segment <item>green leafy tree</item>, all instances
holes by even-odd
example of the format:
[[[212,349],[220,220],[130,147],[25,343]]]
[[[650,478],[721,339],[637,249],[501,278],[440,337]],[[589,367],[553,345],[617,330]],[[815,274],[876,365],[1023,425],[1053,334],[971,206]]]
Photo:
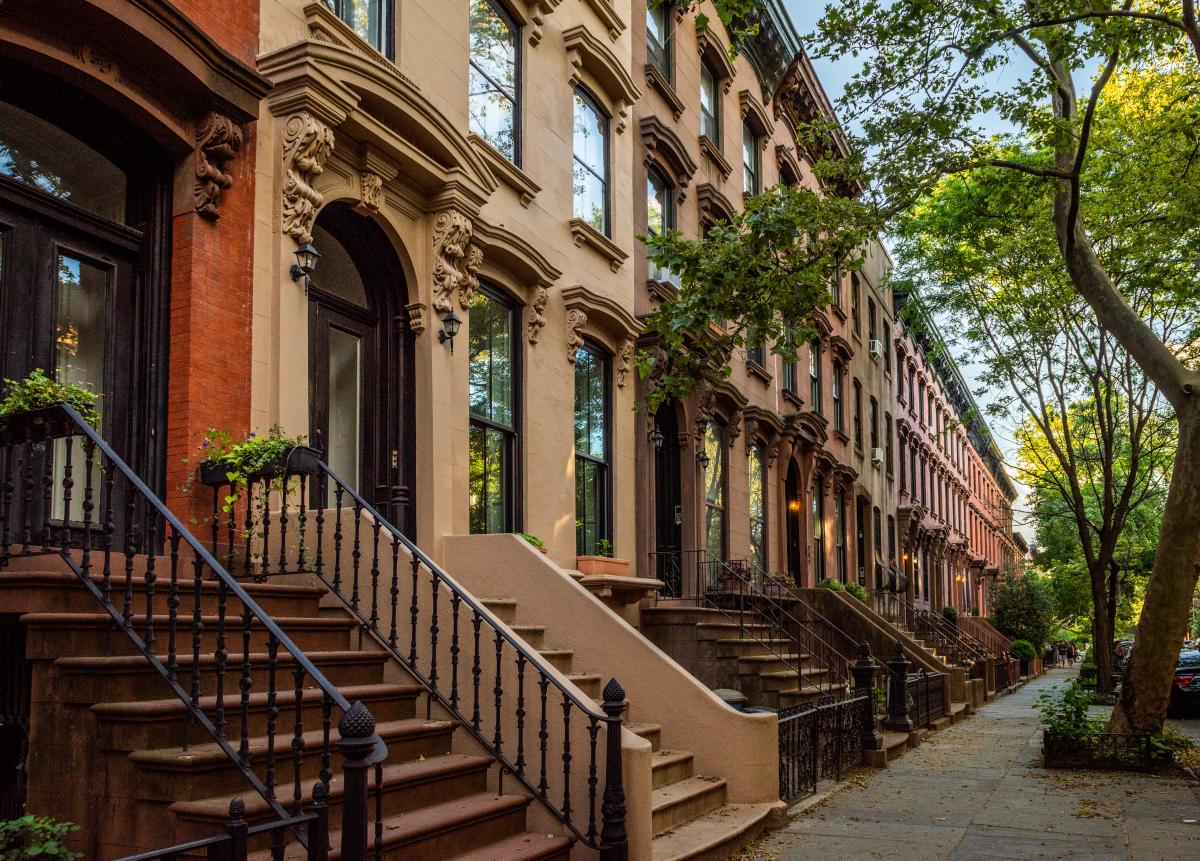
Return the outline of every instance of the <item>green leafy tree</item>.
[[[1108,203],[1132,224],[1157,225],[1127,264],[1165,294],[1180,287],[1194,292],[1195,279],[1182,286],[1170,274],[1182,259],[1195,258],[1200,185],[1192,180],[1200,118],[1200,30],[1192,0],[1130,0],[1081,3],[1076,0],[996,0],[943,3],[926,0],[836,0],[827,9],[814,45],[818,53],[840,57],[866,54],[863,70],[846,87],[847,118],[862,122],[858,151],[866,153],[871,199],[885,219],[918,204],[947,177],[980,175],[999,170],[1028,186],[1040,235],[1057,250],[1058,270],[1095,314],[1097,324],[1128,354],[1177,415],[1179,430],[1173,473],[1163,513],[1163,533],[1172,539],[1159,542],[1138,631],[1138,645],[1110,725],[1115,730],[1154,732],[1161,726],[1200,559],[1200,377],[1194,356],[1179,353],[1130,302],[1120,281],[1124,263],[1102,254],[1103,227],[1088,210],[1088,194],[1108,171],[1124,172],[1136,193]],[[1115,110],[1138,110],[1151,133],[1126,141],[1112,130]],[[1136,86],[1138,80],[1151,82],[1144,97],[1105,101],[1111,87]],[[998,138],[987,130],[997,117],[1012,130]],[[1155,238],[1172,232],[1177,240],[1165,248]]]
[[[1025,640],[1033,644],[1040,654],[1054,629],[1054,605],[1052,592],[1047,577],[1034,569],[1028,569],[1022,572],[1011,570],[1003,571],[991,588],[992,622],[1001,633],[1010,638]]]

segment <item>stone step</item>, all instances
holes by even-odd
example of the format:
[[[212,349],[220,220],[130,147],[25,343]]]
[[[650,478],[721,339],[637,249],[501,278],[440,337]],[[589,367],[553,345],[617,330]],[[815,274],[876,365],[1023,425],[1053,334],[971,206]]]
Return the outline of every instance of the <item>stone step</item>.
[[[804,662],[801,655],[789,653],[782,654],[770,654],[745,656],[738,659],[738,675],[758,675],[775,672],[800,670],[804,670]]]
[[[448,802],[466,796],[486,792],[488,771],[494,762],[490,757],[464,754],[448,754],[417,761],[385,764],[381,770],[383,811],[386,818],[414,812],[426,806]],[[231,795],[172,804],[170,809],[180,821],[183,830],[197,839],[221,831],[227,822]],[[330,830],[340,830],[342,823],[344,788],[341,772],[335,771],[330,783],[328,797]],[[242,793],[247,821],[252,824],[275,818],[268,804],[256,793]],[[371,823],[374,818],[377,800],[375,769],[369,769],[368,776]],[[302,804],[306,809],[311,805],[314,783],[302,788]],[[290,792],[284,796],[288,807],[294,802]]]
[[[548,834],[525,832],[489,844],[484,847],[452,856],[445,861],[569,861],[573,842],[569,838]]]
[[[564,674],[581,690],[584,695],[592,699],[598,699],[601,695],[601,689],[602,679],[599,674],[585,673],[571,673],[569,672]]]
[[[556,669],[565,674],[570,674],[574,654],[572,650],[562,649],[553,649],[539,648],[538,652],[548,663]]]
[[[184,748],[179,747],[142,749],[127,754],[130,762],[139,769],[137,784],[139,799],[172,802],[235,794],[246,790],[245,776],[215,742]],[[443,755],[450,752],[456,722],[415,718],[378,724],[377,732],[389,747],[389,762],[402,762]],[[288,795],[295,781],[291,748],[292,733],[284,720],[285,727],[275,735],[276,772],[281,795]],[[304,754],[301,765],[301,785],[310,784],[317,779],[321,765],[322,730],[318,728],[303,733]],[[266,736],[258,736],[249,741],[249,757],[253,770],[261,777],[265,774],[268,745]],[[335,710],[332,724],[336,726],[340,716]]]
[[[112,617],[105,613],[32,613],[21,616],[21,622],[27,626],[27,656],[33,660],[70,656],[123,655],[136,654],[136,648],[126,633],[115,626]],[[357,623],[345,614],[329,617],[275,617],[274,621],[295,643],[302,652],[348,650],[351,646],[353,633],[357,633]],[[216,651],[218,636],[218,616],[201,617],[200,652]],[[180,616],[175,625],[177,649],[191,651],[193,619]],[[226,649],[244,647],[240,617],[226,617],[225,624]],[[259,619],[253,619],[250,628],[250,649],[266,651],[269,632]],[[169,639],[169,616],[154,615],[155,647],[165,645]],[[132,623],[135,630],[144,640],[149,636],[145,615],[134,615]]]
[[[652,760],[652,788],[656,789],[683,780],[692,776],[693,762],[694,758],[693,754],[687,751],[660,750],[654,752]]]
[[[692,776],[652,791],[652,818],[654,835],[658,835],[715,810],[725,804],[726,792],[726,780],[708,776]]]
[[[653,861],[722,861],[735,857],[738,850],[755,840],[768,825],[775,806],[770,804],[726,804],[711,812],[691,820],[682,828],[678,828],[655,837],[652,845]]]
[[[432,804],[409,813],[384,819],[382,857],[391,861],[446,858],[455,853],[460,855],[478,850],[484,851],[484,857],[503,858],[486,854],[488,847],[508,840],[525,832],[525,814],[531,799],[524,796],[478,793],[437,804]],[[286,861],[306,861],[307,851],[296,842],[283,853]],[[341,840],[340,831],[330,833],[330,846],[339,847]],[[256,853],[252,858],[256,861],[269,861],[269,853]],[[331,861],[340,858],[340,853],[335,850],[330,852]]]
[[[24,568],[0,570],[0,613],[94,613],[101,610],[102,604],[84,585],[84,581],[60,560],[49,571]],[[316,587],[276,583],[239,582],[239,586],[271,617],[316,616],[324,590]],[[180,566],[177,570],[180,614],[190,616],[195,606],[195,585],[193,568]],[[220,603],[220,583],[212,578],[201,580],[200,608],[203,615],[216,616]],[[165,613],[171,588],[169,567],[157,572],[155,587],[156,607]],[[122,609],[127,585],[124,571],[113,569],[109,587],[112,604]],[[136,574],[127,586],[133,590],[133,607],[144,615],[146,604],[146,582],[143,574]],[[241,617],[242,601],[226,590],[225,603],[227,617]],[[89,580],[103,591],[104,585],[102,572],[94,569]]]
[[[511,630],[522,638],[534,649],[539,649],[543,647],[545,634],[545,627],[534,625],[510,625]]]
[[[764,640],[772,637],[773,631],[769,626],[755,624],[741,625],[731,622],[708,622],[696,625],[696,636],[698,640],[706,641],[750,638]]]
[[[127,751],[179,744],[185,730],[190,744],[203,744],[211,738],[201,726],[189,720],[189,707],[178,698],[167,699],[97,703],[90,710],[98,719],[97,745],[104,750]],[[351,702],[362,700],[378,723],[409,719],[416,715],[416,700],[424,694],[424,687],[414,684],[376,684],[342,688],[339,692]],[[225,736],[232,741],[241,738],[243,710],[237,676],[226,678],[223,702]],[[247,696],[245,715],[250,738],[266,733],[271,698],[268,692],[251,690]],[[297,691],[285,687],[275,692],[273,705],[278,711],[276,726],[277,735],[287,729],[289,744],[296,718]],[[300,691],[301,724],[306,729],[321,727],[325,706],[322,692],[314,687]],[[205,696],[198,701],[199,707],[214,724],[218,725],[217,696]],[[277,674],[277,681],[286,684],[289,677]]]
[[[739,657],[769,654],[773,652],[782,654],[788,651],[795,651],[795,645],[792,641],[780,639],[731,638],[718,640],[716,644],[718,657]]]
[[[167,684],[157,670],[140,655],[124,655],[111,657],[63,657],[53,661],[54,671],[60,675],[59,697],[63,702],[92,704],[97,702],[162,698],[170,692]],[[384,665],[390,658],[383,652],[343,650],[306,652],[307,656],[330,681],[338,687],[379,683],[383,679]],[[214,653],[200,654],[198,665],[201,696],[216,694],[217,662]],[[265,689],[269,672],[268,656],[264,651],[249,654],[252,690]],[[192,684],[193,656],[189,651],[177,656],[177,676],[181,685],[190,692]],[[239,650],[228,654],[225,665],[226,691],[230,690],[229,677],[240,678],[243,656]],[[276,669],[277,678],[289,678],[294,664],[291,655],[282,653],[277,656]],[[156,657],[166,666],[169,656],[161,654]]]
[[[629,723],[624,726],[636,735],[649,741],[652,747],[652,751],[656,752],[660,749],[662,725],[654,723]]]
[[[499,619],[507,625],[512,625],[516,618],[517,602],[515,599],[507,598],[488,598],[486,599],[480,599],[480,603],[491,612]]]

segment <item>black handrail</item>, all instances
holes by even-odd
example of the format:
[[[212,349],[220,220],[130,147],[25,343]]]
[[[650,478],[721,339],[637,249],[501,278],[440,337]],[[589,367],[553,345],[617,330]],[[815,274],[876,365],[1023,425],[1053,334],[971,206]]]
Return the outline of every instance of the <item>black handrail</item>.
[[[919,625],[923,623],[937,642],[941,645],[947,646],[952,652],[952,659],[959,663],[969,663],[986,660],[990,655],[987,649],[956,626],[949,623],[941,614],[925,609],[916,607],[904,594],[888,592],[886,597],[899,605],[903,623],[919,634]]]
[[[356,748],[368,764],[382,761],[388,750],[374,730],[374,719],[361,703],[351,704],[291,639],[75,409],[64,404],[6,418],[0,424],[0,449],[5,453],[0,501],[0,568],[17,556],[59,555],[186,708],[181,736],[186,750],[192,723],[201,727],[280,819],[302,815],[301,767],[305,751],[303,705],[315,701],[304,681],[318,689],[321,708],[320,781],[326,794],[333,774],[332,753]],[[261,777],[254,771],[249,745],[252,632],[266,634],[268,676],[265,775]],[[216,691],[211,717],[202,706],[201,648],[208,627],[203,606],[205,584],[216,578],[218,600],[214,657]],[[227,611],[230,595],[241,603],[241,670],[237,692],[226,696],[224,676],[229,661]],[[290,748],[277,757],[275,743],[280,691],[293,699],[295,716]],[[278,758],[289,758],[293,769],[293,809],[290,813],[276,795]],[[192,634],[190,688],[180,682],[181,627]],[[348,811],[366,804],[366,786],[356,787],[347,766],[343,803]],[[227,700],[236,698],[230,710],[241,710],[238,748],[227,738]],[[290,656],[293,685],[276,686],[280,649]],[[76,498],[75,437],[82,437],[82,493]],[[159,604],[158,565],[170,566],[165,602]],[[144,559],[141,596],[135,596],[134,573],[136,557]],[[362,837],[343,827],[343,852]],[[336,741],[331,733],[334,708],[342,710]],[[99,585],[93,579],[93,554],[101,555]],[[292,827],[294,837],[307,848],[307,834]],[[191,583],[180,577],[181,565],[192,569]],[[180,611],[189,591],[192,602],[190,614]],[[166,662],[155,650],[166,639]],[[161,563],[158,552],[165,542],[168,560]],[[144,598],[144,613],[134,607],[136,597]],[[61,480],[54,473],[57,458]]]
[[[265,521],[262,544],[271,547],[272,530],[279,530],[278,565],[264,551],[260,577],[295,564],[312,571],[357,620],[363,631],[389,652],[430,692],[427,709],[435,698],[501,766],[500,786],[505,772],[511,774],[585,845],[599,849],[604,860],[625,858],[626,848],[620,738],[626,693],[613,678],[604,689],[602,705],[596,706],[560,680],[553,666],[456,581],[324,462],[320,462],[309,501],[302,476],[298,518],[299,548],[289,548],[287,497],[277,519]],[[572,798],[572,717],[587,735],[584,799]],[[549,740],[553,732],[561,734],[561,746],[553,755],[561,762],[562,797],[550,797]],[[494,670],[492,707],[483,708],[484,645],[489,650],[488,670]],[[537,751],[526,751],[526,717],[533,718],[537,707]],[[516,701],[504,701],[504,668],[516,674]],[[517,739],[504,742],[502,725],[505,715],[516,715]],[[448,665],[439,666],[439,646],[449,642]],[[402,584],[400,548],[407,552],[409,571]],[[422,598],[429,602],[429,622],[422,628]],[[604,788],[600,795],[599,757],[604,756]],[[575,818],[577,803],[586,807],[586,823]],[[469,677],[460,680],[461,664],[469,660]],[[306,533],[310,521],[315,522],[315,542]],[[606,729],[603,749],[598,738],[601,725]],[[334,526],[332,538],[327,534],[330,520]]]

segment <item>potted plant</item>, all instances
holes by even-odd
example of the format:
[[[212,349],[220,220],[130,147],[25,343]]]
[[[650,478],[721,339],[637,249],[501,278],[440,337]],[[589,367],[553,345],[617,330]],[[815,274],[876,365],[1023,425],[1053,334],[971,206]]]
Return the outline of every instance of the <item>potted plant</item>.
[[[265,436],[251,433],[245,440],[231,444],[229,432],[219,429],[210,429],[202,444],[204,453],[199,466],[199,479],[202,484],[212,487],[230,486],[231,490],[226,499],[226,510],[230,509],[239,496],[250,483],[264,480],[279,481],[294,475],[314,475],[319,472],[321,459],[319,452],[304,444],[304,436],[285,437],[279,426],[275,424]]]
[[[1036,654],[1036,650],[1032,643],[1026,640],[1019,639],[1013,641],[1009,647],[1010,651],[1017,656],[1020,662],[1020,672],[1023,677],[1029,675],[1030,663]]]
[[[860,584],[854,583],[849,583],[845,585],[845,590],[847,593],[852,595],[862,603],[867,603],[868,595],[866,588]]]
[[[78,853],[70,850],[67,845],[68,836],[79,830],[79,826],[66,822],[59,822],[54,819],[27,814],[17,819],[0,822],[0,859],[38,859],[42,861],[69,861],[83,857]]]
[[[521,533],[519,536],[543,554],[548,556],[548,550],[543,540],[536,536],[531,534]]]
[[[577,569],[585,576],[629,576],[629,569],[630,563],[626,560],[617,559],[613,558],[613,546],[610,539],[602,538],[597,541],[597,555],[577,555]]]
[[[0,403],[0,440],[9,444],[30,441],[38,441],[74,435],[76,428],[74,421],[61,409],[65,405],[73,407],[85,421],[94,426],[100,421],[96,405],[99,395],[84,385],[61,383],[47,376],[42,369],[36,369],[21,380],[4,379],[4,396]]]
[[[942,612],[943,617],[951,624],[956,626],[958,619],[958,609],[952,606],[944,606]]]

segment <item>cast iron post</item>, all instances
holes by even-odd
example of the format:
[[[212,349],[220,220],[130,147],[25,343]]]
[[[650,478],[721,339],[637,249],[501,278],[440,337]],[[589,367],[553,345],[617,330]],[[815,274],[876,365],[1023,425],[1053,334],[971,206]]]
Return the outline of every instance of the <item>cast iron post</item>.
[[[371,765],[369,759],[377,741],[375,721],[371,713],[359,700],[342,717],[338,726],[340,737],[336,745],[343,758],[343,815],[341,845],[341,857],[347,859],[368,858],[368,771]]]
[[[911,732],[914,726],[908,713],[907,700],[907,679],[910,663],[905,654],[902,640],[897,639],[895,657],[886,663],[891,671],[888,714],[884,724],[885,729],[898,732]]]
[[[883,739],[876,727],[874,687],[878,666],[871,655],[869,643],[865,640],[860,643],[858,660],[851,668],[854,684],[854,696],[865,696],[862,744],[865,750],[880,750],[883,746]]]
[[[607,718],[606,745],[605,785],[601,809],[602,821],[600,852],[600,861],[628,861],[628,848],[626,826],[626,806],[622,770],[621,716],[626,706],[626,693],[616,679],[612,677],[603,690],[602,708]]]

